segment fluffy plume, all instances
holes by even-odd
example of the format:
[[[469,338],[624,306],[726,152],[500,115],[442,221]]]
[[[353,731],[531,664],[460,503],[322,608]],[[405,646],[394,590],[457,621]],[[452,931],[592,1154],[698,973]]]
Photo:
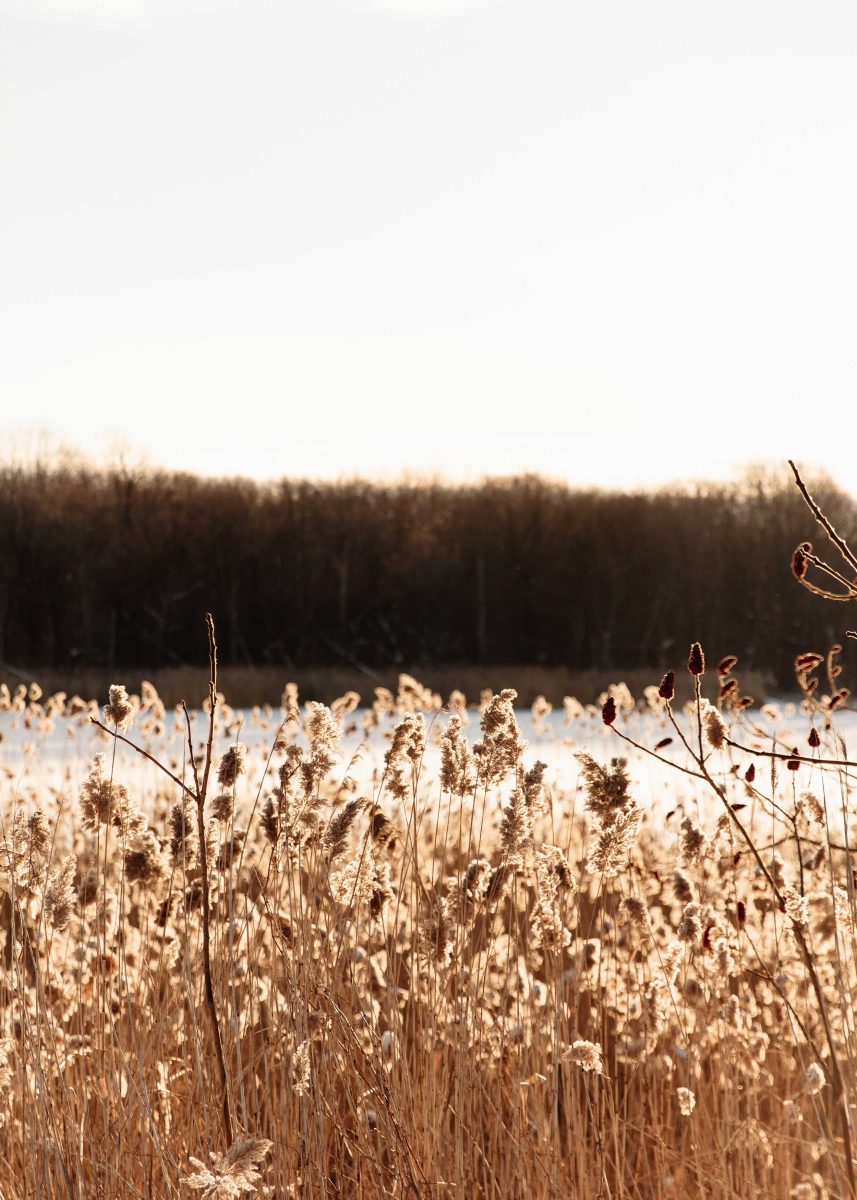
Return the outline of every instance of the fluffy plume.
[[[701,700],[701,717],[703,729],[708,745],[714,750],[721,750],[726,743],[727,737],[727,731],[719,710],[706,699]]]
[[[512,689],[506,689],[491,697],[482,715],[481,721],[482,739],[473,746],[473,753],[478,762],[480,782],[486,784],[497,782],[510,771],[515,770],[527,745],[520,735],[514,712],[514,704],[518,693]]]
[[[384,757],[385,767],[384,781],[386,789],[396,800],[405,801],[415,780],[415,772],[420,762],[425,749],[425,727],[422,713],[408,713],[394,729],[390,746]]]
[[[580,1039],[573,1042],[572,1046],[564,1052],[563,1057],[574,1063],[584,1072],[604,1075],[601,1045],[589,1041]]]
[[[291,1077],[292,1089],[296,1095],[301,1096],[305,1095],[310,1091],[311,1076],[310,1039],[305,1039],[296,1048],[292,1062]]]
[[[363,806],[363,801],[358,799],[351,799],[346,804],[331,820],[323,837],[323,849],[327,863],[330,863],[343,854],[347,847],[350,831],[358,814]]]
[[[118,732],[125,732],[130,726],[133,719],[134,711],[125,686],[115,684],[109,687],[109,702],[105,707],[104,714],[107,722],[114,725]]]
[[[475,784],[475,764],[467,742],[462,733],[462,716],[455,712],[450,718],[440,744],[441,758],[440,783],[444,790],[455,796],[462,796],[471,792]]]
[[[129,837],[145,827],[145,821],[137,806],[131,799],[125,786],[106,777],[104,766],[104,754],[98,753],[94,758],[90,774],[82,785],[79,803],[83,822],[88,829],[95,830],[101,825],[112,825],[119,829],[124,836]]]
[[[171,835],[170,848],[172,860],[176,866],[188,869],[195,864],[198,856],[198,834],[196,813],[192,801],[187,797],[173,805],[170,816]]]
[[[812,1061],[806,1068],[804,1080],[804,1090],[809,1095],[816,1095],[823,1089],[826,1083],[826,1079],[824,1071],[816,1061]]]
[[[649,933],[651,926],[650,918],[647,907],[643,901],[633,896],[628,896],[623,899],[621,906],[631,924],[642,933]]]
[[[702,831],[690,817],[684,817],[681,823],[681,855],[683,863],[687,866],[692,866],[698,864],[705,850],[706,844],[706,838]]]
[[[217,776],[218,782],[223,789],[228,789],[233,787],[238,777],[245,771],[246,748],[242,743],[238,742],[228,748],[220,763]]]
[[[689,1089],[685,1087],[677,1087],[676,1092],[679,1106],[679,1110],[682,1116],[690,1117],[696,1105],[696,1101],[694,1093]]]
[[[589,871],[611,877],[619,873],[635,840],[642,814],[637,804],[630,796],[628,790],[630,782],[627,773],[627,761],[622,758],[611,758],[609,769],[603,767],[587,754],[577,754],[587,791],[587,808],[595,815],[600,827],[589,857]]]
[[[151,830],[134,835],[124,857],[126,877],[129,882],[138,882],[145,885],[152,884],[162,876],[164,871],[158,839]]]
[[[184,1177],[183,1183],[190,1188],[202,1192],[201,1200],[230,1200],[243,1194],[255,1192],[261,1183],[258,1167],[272,1146],[272,1142],[258,1138],[246,1138],[233,1143],[225,1155],[211,1152],[209,1168],[197,1158],[190,1157],[189,1162],[195,1169],[194,1173]]]
[[[70,855],[59,871],[51,875],[45,892],[44,911],[53,929],[58,932],[67,929],[76,902],[75,878],[77,862],[74,855]]]

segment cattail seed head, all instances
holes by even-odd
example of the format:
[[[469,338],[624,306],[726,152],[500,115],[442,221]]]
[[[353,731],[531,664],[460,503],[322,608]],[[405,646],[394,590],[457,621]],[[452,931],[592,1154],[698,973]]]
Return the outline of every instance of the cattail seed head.
[[[661,698],[670,702],[674,697],[675,693],[675,671],[669,670],[664,675],[659,686],[658,693]]]
[[[691,647],[688,662],[688,670],[691,675],[695,677],[704,674],[705,668],[704,654],[700,642],[694,642]]]
[[[603,722],[607,727],[612,726],[616,719],[617,713],[615,700],[611,695],[605,702],[602,707],[602,718]]]

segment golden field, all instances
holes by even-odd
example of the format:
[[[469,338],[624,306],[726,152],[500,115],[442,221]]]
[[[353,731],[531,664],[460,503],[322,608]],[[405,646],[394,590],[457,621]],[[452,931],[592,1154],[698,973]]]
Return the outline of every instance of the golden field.
[[[233,711],[218,692],[211,625],[212,689],[203,710],[167,710],[151,685],[131,697],[117,684],[107,706],[25,687],[0,693],[2,812],[0,1187],[3,1197],[349,1197],[490,1198],[844,1197],[853,1195],[855,1007],[854,781],[846,735],[851,723],[834,653],[798,660],[799,703],[751,708],[729,661],[706,665],[696,646],[680,672],[696,699],[678,706],[669,674],[635,698],[619,684],[588,708],[570,699],[556,712],[543,699],[522,713],[513,692],[439,696],[403,675],[396,690],[307,705],[289,684],[279,710]]]

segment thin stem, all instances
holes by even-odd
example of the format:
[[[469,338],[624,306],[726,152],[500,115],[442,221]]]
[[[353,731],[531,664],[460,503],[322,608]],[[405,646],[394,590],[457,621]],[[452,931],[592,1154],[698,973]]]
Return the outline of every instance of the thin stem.
[[[89,721],[111,737],[124,743],[155,765],[192,799],[196,799],[195,792],[150,753],[123,735],[107,727],[95,717],[90,716]]]
[[[209,696],[210,708],[209,730],[204,771],[201,787],[197,781],[197,793],[196,798],[203,909],[203,965],[205,997],[211,1023],[221,1085],[223,1121],[227,1147],[231,1146],[233,1141],[233,1127],[225,1059],[212,978],[210,939],[210,900],[204,810],[212,757],[217,696],[216,687],[217,666],[214,622],[210,613],[205,613],[208,637],[210,668]],[[195,777],[198,782],[198,777],[191,752],[191,760]]]
[[[728,745],[735,749],[751,755],[796,762],[809,765],[848,767],[857,767],[857,762],[848,760],[825,759],[803,755],[799,753],[793,753],[773,751],[766,751],[747,747],[727,737],[726,741]]]
[[[805,502],[817,521],[824,529],[833,543],[839,551],[845,561],[857,572],[857,560],[845,541],[836,531],[832,524],[822,511],[807,489],[794,462],[789,459],[788,463],[792,470],[797,485]]]

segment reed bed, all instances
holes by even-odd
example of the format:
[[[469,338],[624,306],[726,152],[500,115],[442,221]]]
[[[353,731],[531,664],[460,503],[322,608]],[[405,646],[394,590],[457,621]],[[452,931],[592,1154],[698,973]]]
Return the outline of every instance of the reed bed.
[[[671,672],[636,700],[619,684],[589,708],[567,699],[563,735],[531,752],[520,731],[514,692],[443,698],[403,675],[396,693],[379,688],[366,710],[352,692],[328,706],[301,703],[295,684],[286,687],[279,712],[237,714],[213,686],[203,712],[167,711],[152,686],[131,697],[117,684],[106,707],[33,688],[0,693],[7,759],[16,745],[27,765],[7,772],[2,813],[0,1184],[3,1196],[402,1197],[842,1197],[852,1195],[855,1027],[854,769],[840,725],[847,698],[837,679],[837,654],[800,656],[796,669],[803,700],[791,711],[751,708],[728,659],[716,668],[718,705],[702,698],[703,654],[695,645],[687,664],[696,699],[677,707]],[[56,782],[39,747],[60,735],[79,747]],[[550,705],[533,705],[532,729],[547,729]],[[100,752],[82,759],[90,729],[98,732]]]
[[[533,748],[523,738],[514,690],[442,696],[403,674],[395,691],[376,687],[367,709],[354,691],[328,705],[302,702],[296,684],[285,686],[279,711],[235,712],[218,688],[215,624],[208,616],[209,687],[201,710],[167,709],[153,685],[111,687],[108,704],[0,684],[0,1062],[1,1198],[235,1197],[639,1200],[855,1197],[857,954],[854,853],[857,764],[848,751],[849,691],[841,685],[840,646],[796,657],[797,704],[759,709],[740,685],[733,655],[707,667],[702,645],[636,696],[617,683],[588,707],[566,696],[561,737],[544,695],[532,704]],[[846,567],[837,571],[803,541],[791,559],[795,579],[825,600],[857,599],[857,561],[794,472],[805,501]]]

